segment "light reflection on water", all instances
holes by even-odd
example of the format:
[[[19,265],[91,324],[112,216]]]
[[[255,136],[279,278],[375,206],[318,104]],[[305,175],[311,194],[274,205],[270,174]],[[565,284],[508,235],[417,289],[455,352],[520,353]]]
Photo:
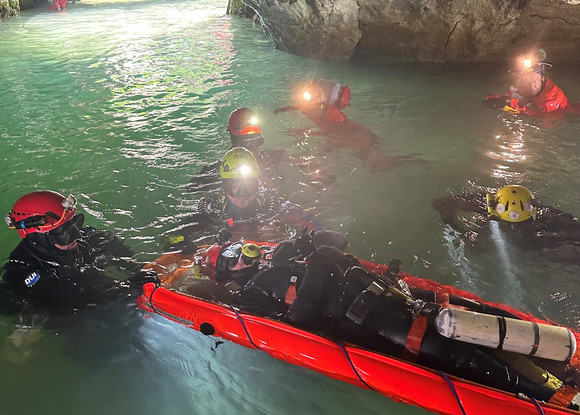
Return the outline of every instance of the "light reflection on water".
[[[259,28],[246,21],[224,17],[225,1],[141,2],[111,3],[81,1],[59,15],[41,11],[28,12],[0,25],[0,96],[1,210],[6,213],[19,196],[38,187],[75,193],[89,224],[118,232],[144,261],[156,258],[163,249],[159,234],[177,225],[200,195],[187,192],[187,182],[205,163],[219,159],[229,145],[225,129],[228,114],[240,105],[254,108],[261,117],[267,148],[283,148],[303,159],[313,159],[336,180],[318,189],[301,184],[294,172],[288,170],[282,185],[293,200],[313,209],[319,220],[331,228],[348,232],[351,253],[380,262],[399,257],[406,272],[453,284],[576,327],[580,324],[576,266],[540,262],[532,254],[519,251],[500,230],[480,229],[472,216],[463,218],[472,239],[462,240],[442,224],[430,201],[450,193],[484,191],[514,182],[529,186],[543,202],[578,215],[580,194],[577,134],[580,121],[572,117],[549,128],[541,122],[491,111],[480,104],[482,97],[507,87],[501,66],[386,63],[372,60],[343,64],[298,58],[276,50]],[[70,413],[83,406],[85,413],[253,413],[425,413],[417,408],[395,403],[379,395],[337,382],[229,343],[220,345],[198,333],[158,317],[144,319],[129,300],[129,307],[116,305],[96,316],[77,316],[76,322],[54,320],[39,340],[25,347],[19,357],[8,337],[15,325],[9,317],[1,316],[0,402],[13,411],[21,407],[21,412]],[[421,163],[408,163],[386,171],[372,171],[347,149],[330,147],[307,120],[295,112],[273,116],[272,109],[288,104],[302,81],[318,76],[350,84],[354,95],[345,115],[380,136],[380,149],[389,156],[414,155]],[[580,99],[574,68],[554,67],[554,77],[570,97]],[[0,231],[1,258],[5,258],[19,238],[6,228]],[[60,386],[47,387],[57,374]],[[28,399],[30,389],[36,392],[37,400]]]

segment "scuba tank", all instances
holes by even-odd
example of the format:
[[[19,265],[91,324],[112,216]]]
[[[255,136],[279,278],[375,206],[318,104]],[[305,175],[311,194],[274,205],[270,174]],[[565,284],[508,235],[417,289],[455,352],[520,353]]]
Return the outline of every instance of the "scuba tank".
[[[566,328],[489,314],[485,314],[459,309],[448,308],[440,311],[435,318],[435,327],[438,333],[445,337],[472,344],[519,353],[525,355],[559,361],[568,361],[576,350],[576,340],[571,331]]]
[[[345,108],[349,104],[351,91],[348,85],[344,86],[337,82],[332,81],[325,79],[319,78],[315,78],[310,83],[320,86],[324,91],[327,98],[326,103],[331,105],[341,110]]]

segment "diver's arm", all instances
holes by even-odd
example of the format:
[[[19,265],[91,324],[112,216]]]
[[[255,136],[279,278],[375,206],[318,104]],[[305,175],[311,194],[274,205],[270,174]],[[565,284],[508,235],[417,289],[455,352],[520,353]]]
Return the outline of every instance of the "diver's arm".
[[[443,222],[452,226],[457,225],[457,214],[459,211],[472,212],[483,214],[487,213],[482,207],[482,201],[485,201],[485,195],[482,193],[475,193],[471,194],[465,194],[458,196],[450,196],[433,200],[432,205],[439,213]]]
[[[298,110],[300,110],[302,109],[302,105],[289,105],[291,106],[280,107],[282,108],[277,108],[272,112],[276,115],[278,115],[280,113]]]

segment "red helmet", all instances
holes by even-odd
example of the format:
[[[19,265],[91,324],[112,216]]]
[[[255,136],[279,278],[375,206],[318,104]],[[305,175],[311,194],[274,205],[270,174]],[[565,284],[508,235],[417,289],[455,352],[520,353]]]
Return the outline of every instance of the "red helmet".
[[[261,130],[257,123],[258,122],[256,113],[248,108],[243,107],[235,110],[231,113],[228,122],[228,131],[233,135],[239,135],[260,134]]]
[[[6,222],[10,228],[16,228],[21,238],[25,238],[28,234],[48,232],[62,225],[71,219],[74,215],[76,211],[76,198],[70,194],[67,198],[59,193],[52,191],[36,191],[25,195],[16,201],[13,208],[6,218]]]

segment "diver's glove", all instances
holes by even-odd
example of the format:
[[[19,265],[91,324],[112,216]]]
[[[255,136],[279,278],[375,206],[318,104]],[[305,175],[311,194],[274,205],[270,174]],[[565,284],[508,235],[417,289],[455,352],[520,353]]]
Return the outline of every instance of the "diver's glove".
[[[311,254],[317,248],[313,242],[313,238],[315,231],[313,230],[309,232],[307,227],[304,228],[300,237],[296,238],[295,242],[295,246],[296,250],[301,256],[305,257]]]
[[[130,277],[128,281],[131,288],[135,288],[140,289],[141,286],[147,283],[153,283],[159,285],[160,281],[158,277],[156,272],[152,269],[141,269],[140,271],[136,272],[134,276]]]
[[[508,97],[501,95],[495,94],[491,94],[486,97],[482,103],[487,106],[491,108],[504,109],[504,107],[510,103],[510,99]]]
[[[227,228],[222,228],[216,237],[216,243],[221,246],[228,242],[233,235]]]
[[[197,250],[197,246],[188,236],[180,235],[168,235],[163,238],[166,242],[165,249],[172,250],[180,250],[183,254],[187,255],[195,253]]]

